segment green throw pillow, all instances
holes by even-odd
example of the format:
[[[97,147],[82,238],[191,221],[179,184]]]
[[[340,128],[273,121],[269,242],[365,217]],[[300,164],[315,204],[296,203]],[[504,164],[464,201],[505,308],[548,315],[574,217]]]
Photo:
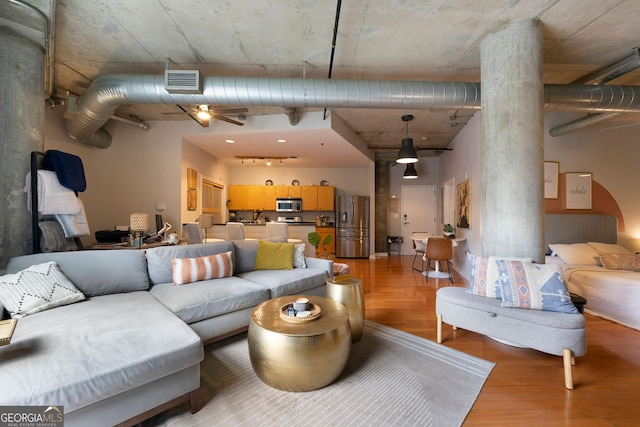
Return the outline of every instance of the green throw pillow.
[[[293,243],[276,243],[260,240],[256,260],[255,270],[282,270],[293,269],[293,263],[295,247]]]

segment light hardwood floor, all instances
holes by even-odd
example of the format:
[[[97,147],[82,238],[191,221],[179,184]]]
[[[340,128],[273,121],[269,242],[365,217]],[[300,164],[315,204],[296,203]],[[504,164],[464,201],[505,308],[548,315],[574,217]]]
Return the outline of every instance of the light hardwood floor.
[[[527,349],[510,347],[478,334],[460,329],[454,332],[449,324],[443,327],[443,345],[496,363],[464,425],[501,426],[523,425],[540,426],[640,426],[640,332],[594,316],[585,315],[587,321],[588,349],[585,356],[576,359],[574,370],[575,389],[571,391],[564,388],[562,358]],[[334,259],[350,266],[350,275],[363,279],[366,319],[386,325],[435,341],[436,337],[435,296],[438,287],[452,286],[448,279],[426,279],[411,268],[413,255],[391,255],[373,260],[363,259]],[[466,280],[456,272],[453,286],[467,286]]]

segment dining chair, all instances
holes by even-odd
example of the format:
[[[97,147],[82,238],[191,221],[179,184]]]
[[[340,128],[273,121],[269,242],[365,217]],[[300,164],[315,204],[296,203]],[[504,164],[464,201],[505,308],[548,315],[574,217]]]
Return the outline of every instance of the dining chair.
[[[428,233],[426,232],[414,232],[410,235],[414,252],[414,258],[412,264],[412,269],[421,272],[425,271],[424,270],[424,257],[426,245],[425,240]],[[421,269],[415,268],[415,262],[418,255],[420,255],[421,261]]]
[[[453,276],[451,269],[450,261],[453,257],[453,246],[451,238],[439,236],[431,236],[427,239],[425,253],[423,257],[427,262],[426,278],[432,277],[437,278],[444,278],[448,277],[452,284],[453,282]],[[440,270],[443,262],[446,262],[447,268],[447,272],[446,274]],[[435,261],[435,266],[434,271],[431,271],[431,261]]]
[[[194,244],[203,243],[202,231],[198,223],[187,223],[183,225],[186,232],[189,245],[190,244]]]
[[[288,239],[288,224],[284,223],[272,222],[267,222],[266,224],[267,236],[270,238],[279,237],[283,237]]]
[[[245,231],[244,224],[237,222],[226,222],[226,229],[228,237],[228,240],[245,240]]]

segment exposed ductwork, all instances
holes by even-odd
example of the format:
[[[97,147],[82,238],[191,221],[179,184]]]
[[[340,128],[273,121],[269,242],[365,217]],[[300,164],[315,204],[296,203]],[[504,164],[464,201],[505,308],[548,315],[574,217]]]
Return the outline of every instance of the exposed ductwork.
[[[581,85],[601,85],[613,80],[639,67],[640,67],[640,49],[636,47],[631,55],[610,65],[599,69],[573,82],[572,84]],[[564,124],[558,125],[549,130],[549,134],[554,137],[578,130],[600,122],[612,119],[621,115],[623,113],[598,113],[588,115]]]
[[[297,109],[295,108],[285,108],[284,111],[288,118],[291,126],[295,126],[297,125],[299,121],[299,117],[297,113]]]
[[[101,128],[120,104],[206,104],[236,106],[279,106],[285,108],[309,107],[330,108],[428,109],[481,109],[480,83],[456,82],[382,81],[326,79],[237,77],[204,77],[202,94],[178,94],[166,92],[164,75],[108,75],[97,78],[75,104],[76,113],[67,121],[66,128],[71,138],[96,147],[105,148],[110,145],[110,135]],[[583,86],[545,85],[544,93],[547,110],[599,112],[640,112],[640,86]]]

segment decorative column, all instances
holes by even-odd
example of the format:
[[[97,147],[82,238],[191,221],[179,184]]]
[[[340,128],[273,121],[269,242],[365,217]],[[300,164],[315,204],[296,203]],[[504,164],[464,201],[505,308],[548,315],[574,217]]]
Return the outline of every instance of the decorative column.
[[[374,205],[376,221],[374,225],[375,237],[375,244],[374,253],[387,253],[387,213],[389,197],[390,166],[390,162],[386,160],[375,160],[375,201]]]
[[[0,26],[0,109],[0,169],[0,194],[2,198],[0,202],[0,270],[4,269],[10,257],[31,253],[31,224],[30,215],[27,209],[27,197],[23,191],[26,175],[30,169],[30,152],[43,150],[44,146],[43,134],[45,105],[44,100],[44,48],[6,26]]]
[[[482,222],[482,243],[483,255],[518,256],[530,257],[539,262],[544,262],[544,226],[543,145],[544,141],[543,118],[543,46],[542,23],[538,20],[522,20],[509,23],[485,37],[481,43],[482,130],[483,199]]]

